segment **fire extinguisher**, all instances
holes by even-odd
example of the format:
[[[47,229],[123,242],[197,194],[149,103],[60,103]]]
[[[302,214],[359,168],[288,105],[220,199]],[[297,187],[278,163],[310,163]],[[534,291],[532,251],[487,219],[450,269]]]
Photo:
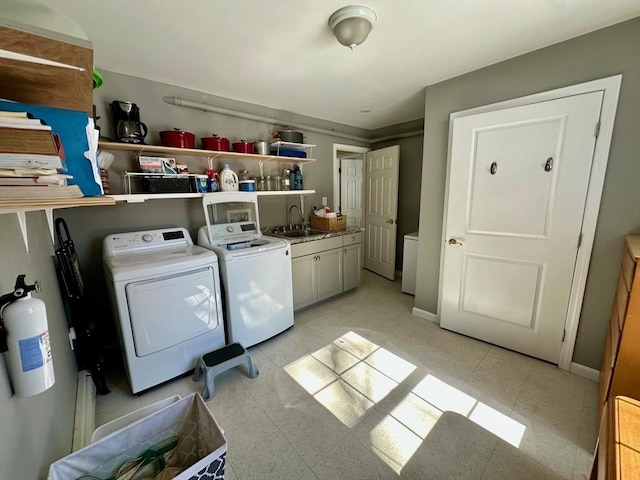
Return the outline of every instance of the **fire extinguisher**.
[[[25,275],[18,275],[13,292],[0,296],[0,352],[9,352],[9,370],[12,383],[15,394],[22,397],[29,397],[43,392],[52,386],[55,382],[45,305],[43,301],[31,296],[31,291],[40,292],[40,287],[37,281],[32,285],[26,285],[25,280]]]

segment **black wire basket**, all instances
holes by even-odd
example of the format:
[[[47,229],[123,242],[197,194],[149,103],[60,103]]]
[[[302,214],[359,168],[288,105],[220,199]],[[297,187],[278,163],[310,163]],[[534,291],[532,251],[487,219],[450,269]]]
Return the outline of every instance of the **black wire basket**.
[[[187,176],[145,176],[141,178],[141,182],[144,192],[151,193],[193,193],[197,192],[195,177]]]

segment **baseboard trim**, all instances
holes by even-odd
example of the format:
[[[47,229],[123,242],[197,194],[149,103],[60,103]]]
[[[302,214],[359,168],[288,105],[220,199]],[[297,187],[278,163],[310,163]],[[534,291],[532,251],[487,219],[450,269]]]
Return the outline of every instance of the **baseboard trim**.
[[[72,451],[74,452],[89,444],[95,428],[95,416],[96,390],[90,372],[86,370],[81,370],[78,374],[76,400],[72,446]]]
[[[414,307],[413,306],[412,313],[413,315],[423,319],[425,319],[435,323],[439,324],[439,318],[436,314]]]
[[[579,364],[572,362],[570,368],[570,372],[593,381],[597,383],[599,380],[600,373],[598,370]]]

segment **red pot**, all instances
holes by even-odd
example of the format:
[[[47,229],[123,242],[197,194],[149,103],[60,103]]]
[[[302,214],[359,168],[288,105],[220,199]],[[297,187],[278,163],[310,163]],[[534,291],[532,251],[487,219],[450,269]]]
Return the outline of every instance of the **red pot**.
[[[202,144],[204,149],[212,150],[217,151],[229,151],[230,147],[230,141],[226,138],[216,136],[214,133],[212,137],[207,137],[201,138]]]
[[[244,153],[249,153],[253,154],[254,150],[254,143],[252,142],[246,142],[246,140],[241,140],[240,142],[234,143],[233,144],[233,148],[235,152]]]
[[[173,130],[163,131],[159,132],[163,145],[171,147],[184,148],[195,148],[195,135],[190,132],[182,131],[179,129],[175,129]]]

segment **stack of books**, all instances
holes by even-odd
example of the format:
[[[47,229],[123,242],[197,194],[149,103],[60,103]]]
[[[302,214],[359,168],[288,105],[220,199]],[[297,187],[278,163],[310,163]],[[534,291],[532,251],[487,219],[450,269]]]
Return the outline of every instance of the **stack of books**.
[[[63,173],[64,169],[64,152],[59,138],[44,121],[27,112],[0,111],[0,199],[61,198],[83,197],[82,190],[76,185],[67,185],[67,180],[72,177]]]

